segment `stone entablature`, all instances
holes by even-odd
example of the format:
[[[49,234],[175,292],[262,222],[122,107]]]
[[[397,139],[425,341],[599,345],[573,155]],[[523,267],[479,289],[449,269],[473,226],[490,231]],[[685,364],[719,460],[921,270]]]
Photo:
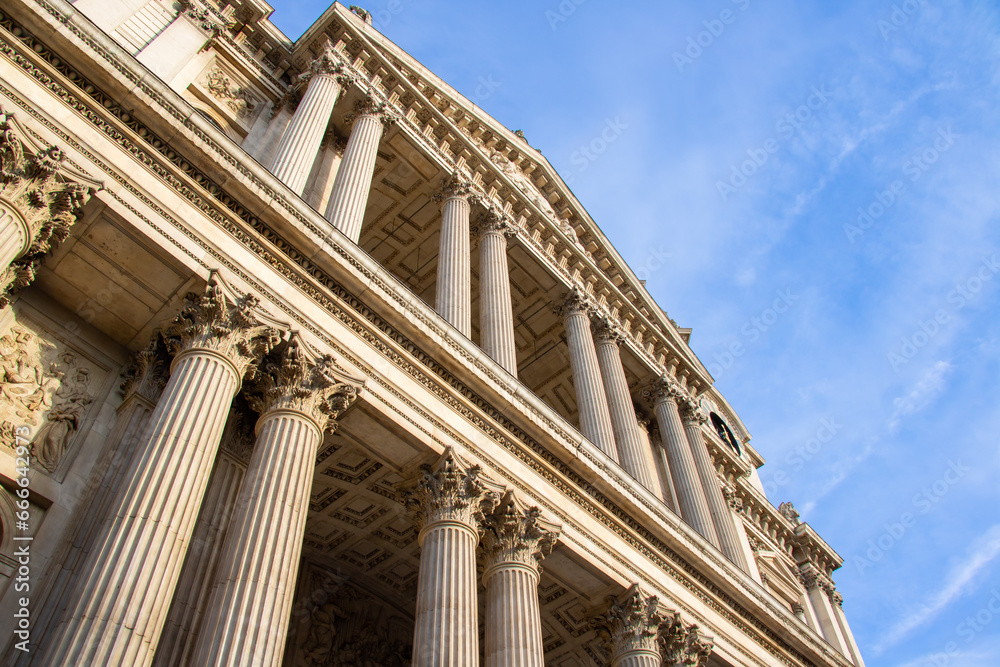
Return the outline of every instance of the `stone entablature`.
[[[186,188],[190,192],[193,188],[198,186],[193,186],[193,181],[189,180],[191,178],[190,174],[174,169],[168,166],[171,170],[179,176],[181,177],[175,187],[184,195],[184,189]],[[352,257],[351,253],[343,251],[342,249],[333,249],[341,254],[341,256],[356,263],[356,266],[366,268],[366,270],[370,268],[366,266],[363,259],[359,257]],[[593,455],[588,452],[584,452],[585,456],[591,457],[591,461],[598,467],[602,465],[599,457],[593,457]],[[558,429],[561,425],[560,422],[561,420],[557,418],[550,422],[548,426],[554,429]],[[623,479],[621,481],[621,486],[624,488],[626,492],[630,492],[630,481]],[[389,285],[385,286],[388,291],[391,288],[397,288],[400,286],[392,284],[390,280]],[[235,174],[231,182],[236,182],[241,180],[241,176]],[[302,220],[308,219],[308,216],[298,212],[298,217]],[[409,313],[416,313],[421,309],[417,308],[411,307]],[[489,369],[488,365],[483,366],[480,362],[478,370]],[[199,127],[198,123],[192,123],[193,127],[200,129],[204,132],[204,130]],[[539,417],[545,413],[541,412],[536,412],[535,416]],[[421,317],[426,318],[428,317],[426,313],[420,315]],[[384,278],[384,271],[381,275],[376,271],[376,275],[380,275]],[[197,202],[197,205],[201,206],[204,202]],[[218,211],[216,211],[214,217],[220,215]],[[578,442],[577,444],[577,448],[582,449]],[[245,177],[248,172],[242,172]],[[189,195],[188,199],[193,201]],[[433,320],[424,320],[428,322]],[[212,137],[209,133],[208,137]],[[572,426],[568,428],[572,430]],[[602,471],[607,473],[607,470]],[[107,113],[102,111],[101,113]]]

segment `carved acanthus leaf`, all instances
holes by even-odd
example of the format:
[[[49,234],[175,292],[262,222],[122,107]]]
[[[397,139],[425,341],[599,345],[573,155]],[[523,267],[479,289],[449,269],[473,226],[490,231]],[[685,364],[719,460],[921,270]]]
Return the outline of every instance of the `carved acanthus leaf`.
[[[496,506],[501,490],[498,486],[481,476],[481,468],[477,465],[468,465],[449,447],[433,466],[423,465],[417,479],[404,486],[401,491],[407,507],[414,513],[420,530],[439,521],[459,521],[478,531],[486,515]]]
[[[6,305],[10,294],[31,282],[43,256],[69,235],[69,230],[94,190],[100,189],[101,185],[82,174],[73,172],[64,166],[65,156],[56,146],[40,146],[29,140],[11,115],[6,115],[0,108],[0,219],[7,218],[20,227],[24,243],[15,256],[15,264],[4,268],[0,277],[0,306]]]
[[[610,597],[608,611],[592,619],[589,623],[596,628],[610,654],[616,657],[632,651],[644,651],[657,652],[657,638],[660,626],[664,619],[658,610],[659,604],[656,596],[646,596],[637,584],[633,584],[626,592],[617,598]]]
[[[493,512],[486,516],[483,536],[484,556],[486,570],[505,563],[518,563],[526,565],[539,571],[542,559],[549,554],[558,539],[559,527],[543,518],[539,507],[525,507],[514,497],[513,492],[507,491]]]
[[[169,374],[169,355],[159,332],[155,332],[146,348],[133,354],[129,365],[122,374],[123,381],[120,386],[123,395],[127,398],[131,395],[139,395],[153,403],[158,400],[166,384]]]
[[[674,612],[666,618],[660,628],[659,639],[660,649],[664,664],[679,667],[702,667],[706,662],[712,651],[714,644],[714,639],[706,635],[695,625],[684,625],[679,613]]]
[[[361,383],[347,381],[345,376],[337,372],[333,357],[328,355],[318,356],[312,353],[296,334],[280,352],[267,358],[257,369],[249,384],[247,397],[251,407],[263,416],[271,411],[283,409],[292,410],[306,414],[324,431],[336,429],[336,421],[357,397]]]
[[[680,405],[687,399],[687,395],[677,381],[670,376],[664,375],[657,379],[647,388],[642,393],[644,398],[656,404],[665,401],[671,401]]]
[[[164,338],[170,352],[176,355],[183,351],[196,348],[213,350],[223,355],[233,363],[241,377],[280,341],[280,334],[276,329],[261,323],[257,312],[258,300],[250,294],[239,296],[232,300],[228,299],[218,278],[214,275],[209,281],[203,294],[190,293],[186,296],[184,309],[164,331]]]

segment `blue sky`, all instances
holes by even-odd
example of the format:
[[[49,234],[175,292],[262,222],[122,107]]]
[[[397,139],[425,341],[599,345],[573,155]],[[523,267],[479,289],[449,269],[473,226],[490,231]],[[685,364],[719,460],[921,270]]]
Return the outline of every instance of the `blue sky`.
[[[997,407],[1000,372],[1000,136],[1000,4],[994,2],[729,0],[619,3],[573,0],[444,3],[430,0],[371,0],[367,6],[383,33],[546,155],[633,268],[654,267],[654,253],[670,254],[662,268],[646,271],[651,294],[681,326],[694,327],[692,345],[751,432],[754,446],[769,460],[761,472],[773,503],[789,500],[846,560],[834,577],[868,666],[1000,665],[1000,612],[1000,576],[1000,411]],[[295,38],[326,8],[325,3],[284,2],[271,19]]]

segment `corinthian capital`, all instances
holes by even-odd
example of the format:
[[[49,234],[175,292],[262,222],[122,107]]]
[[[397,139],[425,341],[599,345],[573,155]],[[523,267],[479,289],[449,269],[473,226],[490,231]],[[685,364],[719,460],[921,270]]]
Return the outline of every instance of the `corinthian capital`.
[[[129,366],[122,375],[121,390],[126,399],[131,396],[138,395],[155,404],[159,398],[166,384],[169,364],[169,356],[160,334],[156,332],[145,349],[133,354]]]
[[[597,318],[592,324],[592,330],[595,340],[600,341],[606,341],[614,344],[619,347],[626,337],[624,333],[618,325],[608,316]]]
[[[392,109],[386,102],[371,95],[367,95],[362,99],[355,103],[354,110],[344,116],[344,123],[351,126],[357,119],[363,116],[373,117],[380,121],[384,127],[387,127],[396,121],[396,116]]]
[[[240,378],[279,342],[280,336],[276,329],[261,323],[257,310],[258,300],[249,294],[227,299],[227,290],[218,275],[212,275],[203,294],[189,293],[185,298],[185,307],[164,332],[164,338],[171,353],[175,354],[194,349],[205,349],[214,351],[226,357],[235,367]]]
[[[644,397],[656,404],[663,402],[669,401],[679,405],[683,403],[687,397],[685,393],[678,383],[669,376],[664,375],[656,380],[642,392]]]
[[[262,416],[274,410],[289,410],[305,414],[323,431],[336,429],[336,421],[357,397],[361,382],[348,377],[338,370],[332,356],[315,354],[296,334],[279,353],[268,358],[262,363],[253,377],[247,397],[252,408]]]
[[[408,508],[414,512],[420,530],[442,521],[462,523],[478,533],[486,514],[492,511],[502,490],[499,486],[482,477],[480,467],[466,463],[449,447],[433,466],[423,465],[417,479],[404,486],[401,490]]]
[[[460,197],[466,198],[473,193],[472,183],[465,176],[458,172],[454,172],[451,177],[444,181],[440,190],[431,196],[436,203],[441,203],[451,198]]]
[[[701,408],[697,401],[691,400],[686,400],[679,405],[682,419],[686,424],[693,424],[700,426],[708,422],[709,417],[706,411]]]
[[[580,287],[574,287],[564,298],[562,302],[554,307],[555,313],[565,316],[581,313],[589,317],[596,312],[596,306],[591,298]]]
[[[702,667],[706,662],[712,651],[714,644],[714,639],[706,635],[695,625],[684,625],[679,614],[675,612],[668,617],[660,627],[659,642],[664,665],[680,667]]]
[[[658,599],[654,596],[645,596],[638,584],[633,584],[626,592],[617,598],[610,597],[608,611],[592,619],[590,624],[597,629],[608,650],[614,658],[633,652],[645,651],[658,654],[657,637],[663,618],[658,610]]]
[[[507,238],[513,237],[516,233],[516,230],[502,210],[493,205],[487,204],[487,210],[477,218],[476,224],[473,231],[481,236],[493,233],[502,235]]]
[[[483,540],[485,552],[485,580],[494,568],[507,564],[519,564],[524,565],[539,573],[541,560],[550,553],[558,538],[560,528],[555,524],[544,519],[538,507],[526,507],[515,498],[512,492],[507,491],[493,512],[485,517]]]
[[[100,190],[102,185],[85,174],[69,167],[62,152],[58,147],[41,144],[19,126],[13,117],[0,111],[0,222],[18,226],[23,243],[12,258],[7,256],[6,261],[14,260],[13,265],[0,267],[0,305],[5,305],[10,293],[31,282],[43,256],[69,235],[69,230],[93,191]]]

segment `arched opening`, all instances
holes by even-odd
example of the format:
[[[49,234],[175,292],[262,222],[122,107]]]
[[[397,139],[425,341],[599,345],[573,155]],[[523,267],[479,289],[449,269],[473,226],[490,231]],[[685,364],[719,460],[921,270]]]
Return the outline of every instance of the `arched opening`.
[[[737,439],[731,430],[722,418],[713,411],[710,416],[713,425],[720,438],[725,442],[739,455],[741,455],[741,449]]]

